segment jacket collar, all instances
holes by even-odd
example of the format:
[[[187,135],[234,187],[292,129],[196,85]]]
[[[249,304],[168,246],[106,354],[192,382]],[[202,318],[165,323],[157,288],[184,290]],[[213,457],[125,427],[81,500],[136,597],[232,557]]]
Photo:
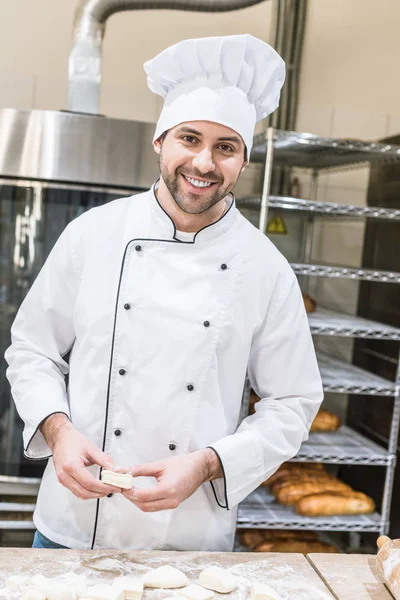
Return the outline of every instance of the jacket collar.
[[[159,202],[156,195],[156,190],[158,186],[158,179],[151,189],[151,199],[152,221],[156,226],[161,228],[168,239],[176,240],[177,242],[189,244],[200,243],[211,241],[221,237],[231,229],[235,222],[239,213],[236,207],[235,196],[231,193],[229,196],[230,205],[222,217],[214,223],[203,228],[196,233],[193,233],[189,241],[182,241],[177,238],[176,229],[175,225],[172,219],[164,209]]]

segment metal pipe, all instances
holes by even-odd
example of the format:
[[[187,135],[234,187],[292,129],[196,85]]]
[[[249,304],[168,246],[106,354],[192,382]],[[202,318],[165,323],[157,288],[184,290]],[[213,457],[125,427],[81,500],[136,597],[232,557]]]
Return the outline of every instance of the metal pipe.
[[[99,110],[102,73],[102,46],[105,30],[106,21],[112,15],[119,12],[131,10],[156,9],[170,9],[203,12],[228,12],[255,5],[263,0],[81,0],[74,17],[73,38],[72,48],[69,59],[69,76],[68,109],[75,112],[97,114]]]
[[[266,157],[264,174],[263,189],[262,193],[259,226],[260,231],[265,234],[267,225],[268,213],[268,205],[271,183],[272,168],[274,147],[273,143],[274,139],[274,128],[268,127],[266,134],[267,141],[266,150]]]

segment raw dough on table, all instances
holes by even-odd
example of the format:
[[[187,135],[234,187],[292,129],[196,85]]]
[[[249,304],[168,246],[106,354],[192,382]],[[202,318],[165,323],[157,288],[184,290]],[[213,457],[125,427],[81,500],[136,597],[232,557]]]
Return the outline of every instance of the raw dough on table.
[[[35,587],[34,586],[30,586],[30,587],[23,588],[21,591],[21,599],[24,600],[46,600],[47,596],[43,592],[39,590]]]
[[[131,489],[133,480],[132,476],[128,473],[120,473],[108,470],[102,470],[101,475],[101,479],[103,483],[109,484],[120,488],[127,489]]]
[[[251,588],[251,600],[283,600],[281,596],[275,590],[264,584],[260,583],[254,583]]]
[[[117,597],[118,600],[141,600],[143,594],[144,588],[143,581],[136,579],[128,577],[122,577],[115,580],[113,584],[119,595]]]
[[[206,588],[221,593],[231,593],[237,586],[237,582],[234,576],[226,570],[218,566],[212,566],[201,572],[197,583]]]
[[[29,578],[25,575],[17,574],[19,575],[13,575],[6,579],[5,584],[7,588],[14,591],[19,590],[25,586],[28,582]]]
[[[80,600],[116,600],[117,598],[118,590],[111,585],[105,584],[98,584],[88,588],[87,592],[85,597]]]
[[[151,571],[144,576],[143,582],[145,587],[156,588],[163,588],[167,589],[180,588],[188,585],[189,581],[185,574],[181,571],[168,565],[165,565]]]
[[[215,596],[213,592],[202,587],[196,584],[192,584],[180,590],[179,589],[178,594],[179,594],[190,600],[212,600]]]

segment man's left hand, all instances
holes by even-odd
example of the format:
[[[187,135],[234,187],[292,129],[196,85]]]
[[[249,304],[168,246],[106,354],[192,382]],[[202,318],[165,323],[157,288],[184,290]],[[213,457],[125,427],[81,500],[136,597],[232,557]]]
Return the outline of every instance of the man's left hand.
[[[129,490],[122,490],[123,495],[144,512],[152,512],[176,508],[185,500],[194,493],[199,486],[203,483],[223,476],[219,461],[213,450],[208,448],[187,454],[133,467],[129,471],[133,477],[145,476],[154,477],[157,482],[155,486],[145,489],[133,488]]]

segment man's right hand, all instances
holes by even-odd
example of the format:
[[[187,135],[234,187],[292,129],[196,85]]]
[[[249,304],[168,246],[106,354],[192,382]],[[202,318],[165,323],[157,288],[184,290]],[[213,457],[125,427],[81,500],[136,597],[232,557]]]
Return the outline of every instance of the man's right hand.
[[[113,469],[114,461],[106,454],[99,449],[89,440],[76,429],[66,415],[62,413],[57,413],[49,416],[41,425],[40,429],[53,453],[53,461],[59,482],[70,490],[76,496],[82,499],[93,499],[103,497],[110,493],[120,492],[120,489],[103,483],[92,475],[86,467],[93,465],[97,465],[106,469]]]

